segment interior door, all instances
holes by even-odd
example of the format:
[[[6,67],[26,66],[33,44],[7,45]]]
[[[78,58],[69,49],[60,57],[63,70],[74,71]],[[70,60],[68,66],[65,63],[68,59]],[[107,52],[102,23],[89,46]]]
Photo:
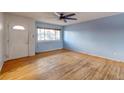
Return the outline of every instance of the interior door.
[[[23,24],[15,25],[17,24],[10,24],[9,27],[9,45],[8,43],[9,47],[8,45],[9,49],[9,61],[11,59],[15,59],[28,56],[29,54],[28,55],[29,46],[28,48],[29,45],[28,40],[29,42],[28,33],[28,26]]]

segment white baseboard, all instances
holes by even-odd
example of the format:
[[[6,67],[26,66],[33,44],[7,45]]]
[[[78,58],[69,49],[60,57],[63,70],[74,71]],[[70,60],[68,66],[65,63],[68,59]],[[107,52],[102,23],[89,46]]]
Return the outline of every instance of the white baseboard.
[[[46,50],[36,52],[36,53],[47,52],[56,50],[63,49],[63,47],[61,48],[59,48]]]
[[[88,53],[83,51],[73,50],[75,49],[63,48],[71,51],[73,51],[85,54],[98,57],[110,60],[118,62],[123,62],[124,64],[124,60],[113,59],[113,58],[102,56],[96,54]]]

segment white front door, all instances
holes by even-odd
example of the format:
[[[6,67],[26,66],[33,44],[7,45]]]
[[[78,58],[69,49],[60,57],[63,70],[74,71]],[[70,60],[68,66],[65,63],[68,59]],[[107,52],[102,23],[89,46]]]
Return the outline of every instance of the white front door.
[[[9,45],[8,43],[9,51],[9,60],[12,59],[14,59],[28,56],[29,55],[28,52],[29,48],[29,44],[28,41],[29,43],[28,32],[28,26],[23,24],[18,24],[20,25],[16,24],[18,25],[14,24],[10,24],[9,27]]]

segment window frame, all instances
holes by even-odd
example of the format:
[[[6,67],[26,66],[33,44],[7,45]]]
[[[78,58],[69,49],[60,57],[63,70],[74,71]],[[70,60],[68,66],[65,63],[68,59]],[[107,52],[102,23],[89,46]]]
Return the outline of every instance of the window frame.
[[[24,31],[25,29],[26,28],[22,25],[15,25],[11,28],[15,31],[15,30],[18,31],[16,30],[20,31]]]
[[[37,27],[36,32],[37,30],[37,41],[40,42],[56,42],[61,41],[61,29],[48,28]],[[54,30],[58,30],[60,33],[60,39],[50,40],[45,40],[45,29]],[[44,29],[44,40],[38,40],[38,29]],[[56,31],[55,33],[55,39],[56,37]]]

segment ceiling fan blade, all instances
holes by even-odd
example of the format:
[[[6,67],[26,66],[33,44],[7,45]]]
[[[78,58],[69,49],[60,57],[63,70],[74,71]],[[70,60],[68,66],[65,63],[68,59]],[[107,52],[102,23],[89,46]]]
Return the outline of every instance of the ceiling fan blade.
[[[74,13],[70,14],[64,16],[67,17],[68,17],[76,15],[77,14]]]
[[[67,23],[67,21],[68,20],[64,19],[64,22]]]
[[[77,18],[71,18],[65,17],[65,19],[72,20],[77,20]]]
[[[53,13],[57,16],[60,17],[60,14],[56,12]]]

